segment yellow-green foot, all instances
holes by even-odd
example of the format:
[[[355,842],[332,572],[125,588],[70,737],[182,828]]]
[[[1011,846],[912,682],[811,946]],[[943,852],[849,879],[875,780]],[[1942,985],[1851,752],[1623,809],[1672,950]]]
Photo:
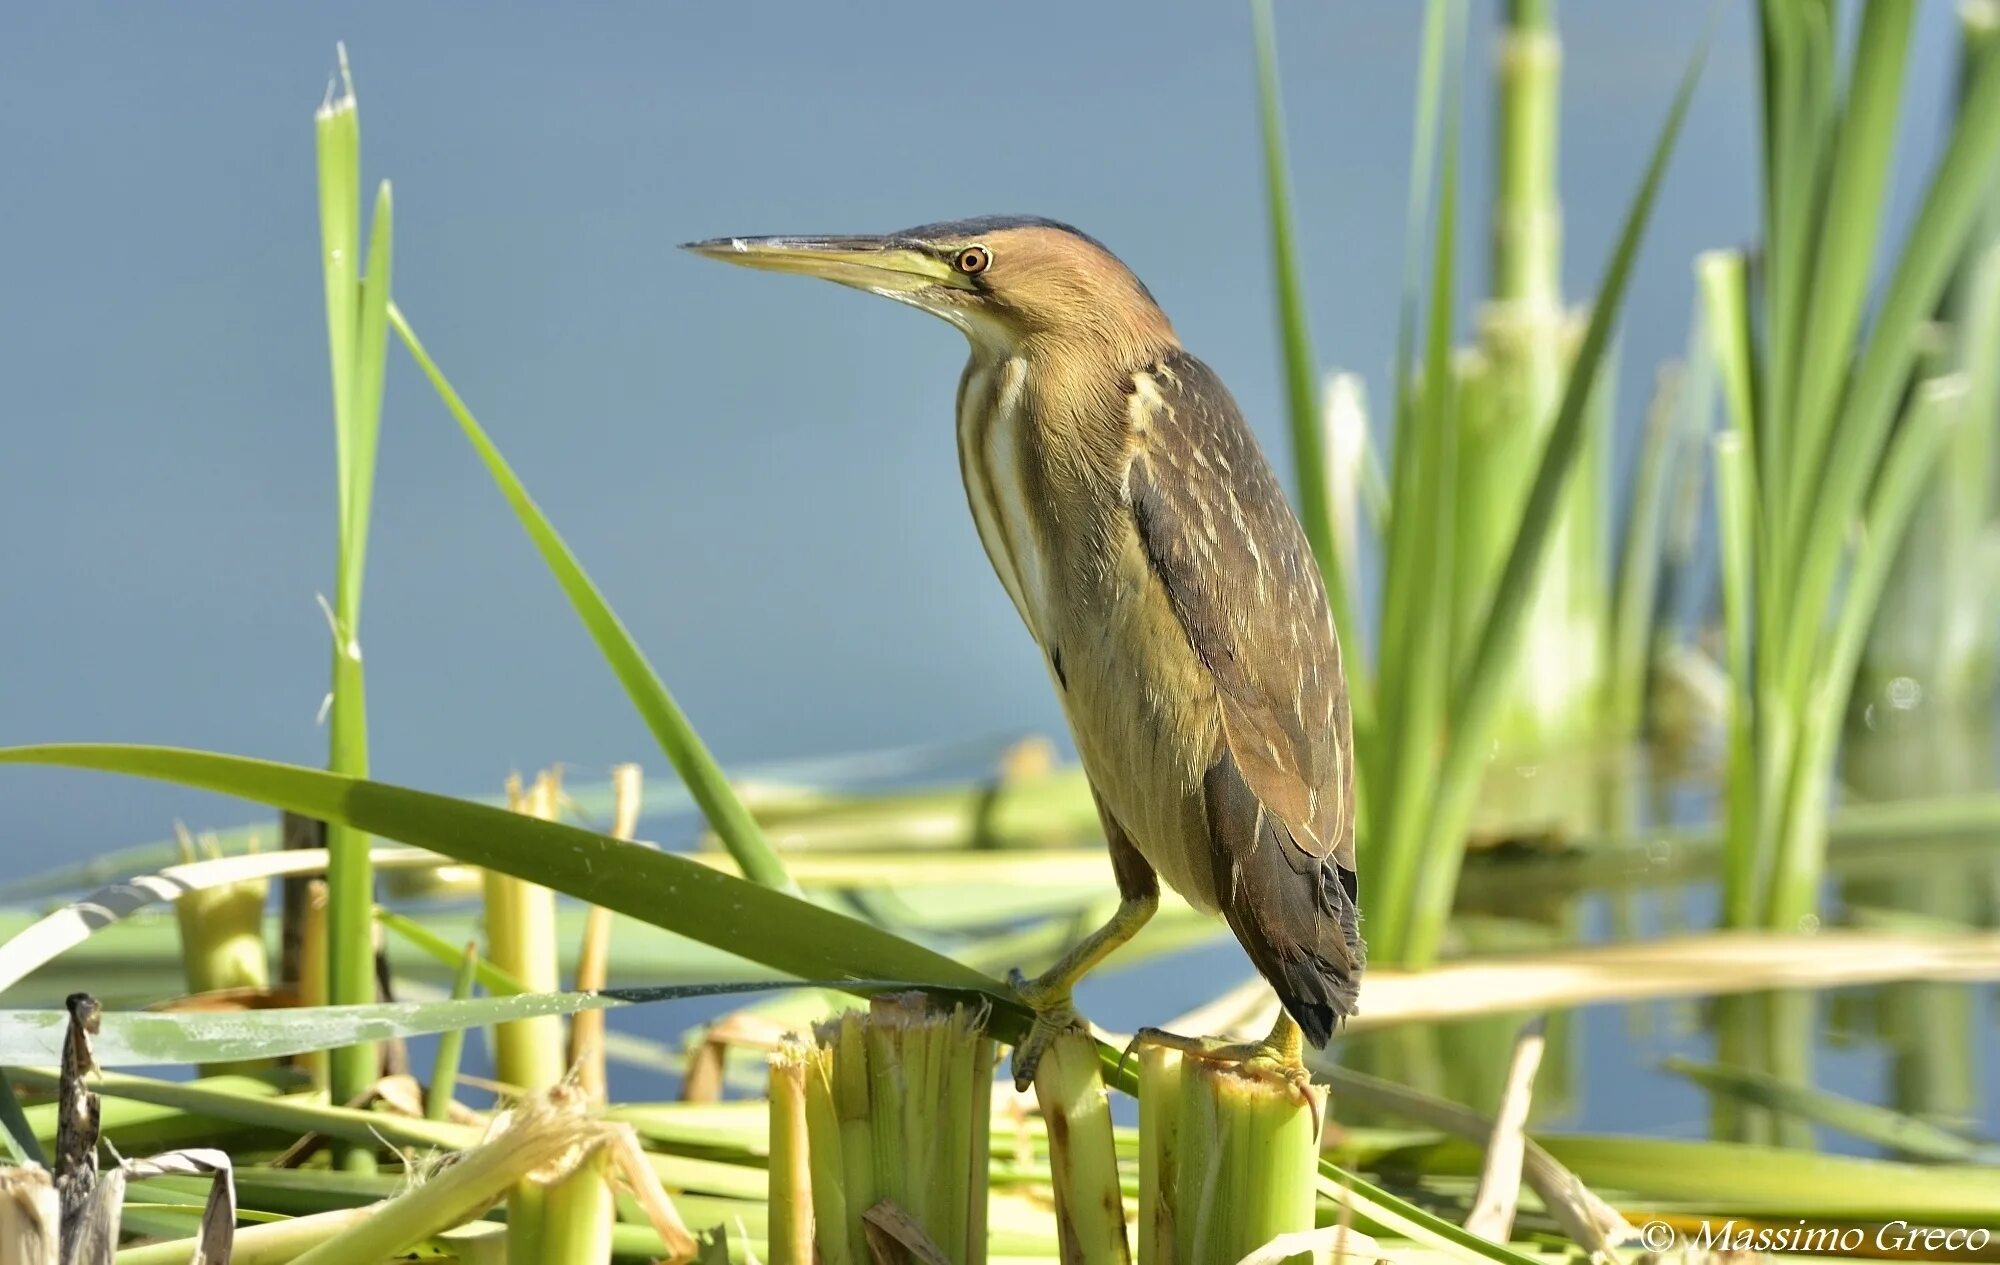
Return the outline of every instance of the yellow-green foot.
[[[1261,1042],[1230,1042],[1215,1038],[1189,1037],[1156,1028],[1142,1028],[1135,1034],[1125,1053],[1126,1058],[1143,1043],[1177,1050],[1185,1056],[1215,1063],[1234,1064],[1246,1073],[1267,1077],[1288,1084],[1303,1093],[1310,1083],[1310,1075],[1303,1062],[1301,1042],[1286,1039],[1280,1030]]]
[[[1066,1032],[1084,1029],[1085,1025],[1073,1007],[1068,984],[1039,979],[1029,980],[1017,969],[1009,974],[1009,983],[1015,993],[1035,1014],[1029,1034],[1014,1049],[1012,1068],[1016,1090],[1024,1092],[1033,1084],[1036,1069],[1051,1040]]]

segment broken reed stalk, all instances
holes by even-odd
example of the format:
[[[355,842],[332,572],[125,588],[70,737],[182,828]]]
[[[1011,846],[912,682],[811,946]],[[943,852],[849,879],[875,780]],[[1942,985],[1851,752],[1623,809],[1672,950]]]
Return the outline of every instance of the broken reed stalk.
[[[841,1229],[858,1221],[862,1210],[855,1197],[862,1192],[846,1183],[847,1159],[843,1126],[836,1101],[832,1047],[823,1044],[804,1047],[808,1062],[802,1084],[805,1101],[805,1125],[813,1225],[832,1229],[817,1245],[817,1265],[864,1265],[851,1255],[851,1237]],[[809,1145],[811,1138],[832,1139],[831,1143],[814,1148]],[[983,1200],[973,1212],[983,1226]],[[773,1252],[779,1240],[774,1228],[772,1234]]]
[[[564,1175],[551,1181],[529,1179],[518,1183],[509,1199],[508,1235],[510,1259],[584,1261],[607,1260],[614,1210],[603,1164],[592,1161],[568,1165]],[[552,992],[560,989],[554,891],[490,869],[485,875],[485,912],[490,962],[533,992]],[[547,1016],[498,1025],[494,1038],[498,1079],[531,1095],[556,1090],[567,1074],[567,1047],[561,1017]],[[517,776],[508,780],[508,807],[541,820],[556,820],[561,796],[560,769],[543,772],[525,792]]]
[[[541,1239],[543,1255],[526,1258],[517,1255],[509,1242],[508,1260],[532,1259],[589,1265],[596,1262],[609,1263],[612,1257],[615,1209],[610,1179],[611,1154],[607,1146],[595,1145],[574,1162],[565,1173],[546,1185],[542,1208],[543,1223]]]
[[[1531,1107],[1534,1082],[1545,1048],[1545,1018],[1537,1017],[1522,1028],[1515,1043],[1502,1100],[1487,1142],[1480,1180],[1464,1228],[1493,1242],[1507,1243],[1512,1236],[1522,1182],[1525,1151],[1525,1132]]]
[[[818,1026],[812,1044],[793,1044],[772,1057],[771,1254],[777,1264],[863,1265],[872,1260],[866,1217],[873,1211],[917,1232],[953,1265],[978,1265],[986,1256],[990,1095],[996,1050],[983,1031],[984,1015],[962,1006],[935,1007],[921,993],[875,999],[867,1012],[850,1011]]]
[[[1142,1046],[1139,1053],[1141,1086],[1140,1187],[1140,1265],[1191,1265],[1239,1261],[1277,1237],[1314,1229],[1318,1150],[1316,1127],[1325,1109],[1324,1091],[1314,1086],[1303,1091],[1287,1082],[1235,1066]]]
[[[380,1260],[397,1255],[431,1235],[474,1218],[511,1190],[516,1192],[532,1183],[535,1171],[560,1164],[590,1142],[595,1125],[579,1113],[554,1109],[537,1101],[506,1117],[486,1143],[461,1154],[456,1161],[390,1200],[373,1206],[375,1214],[298,1257],[295,1265],[332,1265],[336,1262]],[[526,1261],[586,1261],[592,1258],[539,1254],[539,1238],[535,1254],[511,1255],[511,1259]],[[514,1195],[510,1195],[510,1249],[517,1245],[511,1240]]]
[[[770,1058],[769,1123],[769,1208],[768,1251],[773,1265],[814,1265],[815,1259],[845,1263],[846,1236],[834,1235],[836,1251],[817,1255],[814,1248],[816,1214],[809,1134],[808,1078],[822,1074],[815,1050],[793,1040]],[[844,1218],[828,1222],[835,1226],[844,1224]]]
[[[585,1010],[571,1018],[569,1062],[576,1070],[579,1087],[593,1101],[606,1102],[608,1092],[604,1038],[607,1018],[602,1010]],[[595,991],[607,986],[612,913],[599,905],[588,909],[574,985],[577,991]],[[627,763],[613,767],[613,837],[630,842],[635,836],[641,806],[642,770],[638,764]]]
[[[1123,1200],[1108,1099],[1102,1079],[1095,1041],[1084,1031],[1070,1031],[1051,1042],[1036,1069],[1035,1088],[1047,1129],[1061,1259],[1079,1265],[1123,1265],[1130,1260]]]

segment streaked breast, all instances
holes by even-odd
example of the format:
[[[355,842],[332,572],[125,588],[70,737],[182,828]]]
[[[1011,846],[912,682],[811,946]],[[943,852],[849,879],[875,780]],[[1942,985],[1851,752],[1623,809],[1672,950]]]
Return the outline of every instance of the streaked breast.
[[[962,476],[977,530],[993,567],[1031,633],[1045,646],[1054,622],[1049,611],[1048,563],[1029,508],[1038,482],[1030,469],[1036,452],[1023,402],[1026,364],[1020,357],[972,362],[961,385],[957,431]]]

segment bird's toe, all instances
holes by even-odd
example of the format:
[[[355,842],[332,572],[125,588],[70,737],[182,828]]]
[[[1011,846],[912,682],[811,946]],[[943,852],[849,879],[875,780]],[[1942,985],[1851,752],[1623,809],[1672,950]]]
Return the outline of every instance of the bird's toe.
[[[1030,1002],[1034,1010],[1034,1018],[1028,1034],[1016,1047],[1013,1055],[1012,1068],[1016,1090],[1025,1092],[1034,1082],[1036,1071],[1049,1044],[1063,1034],[1084,1029],[1084,1024],[1064,993],[1059,999],[1038,1004]],[[1022,992],[1017,971],[1013,980],[1017,993]]]

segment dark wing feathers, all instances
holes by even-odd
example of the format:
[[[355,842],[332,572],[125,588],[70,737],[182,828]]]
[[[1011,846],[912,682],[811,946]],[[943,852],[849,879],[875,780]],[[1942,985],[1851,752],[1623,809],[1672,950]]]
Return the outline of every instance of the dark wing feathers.
[[[1340,1020],[1354,1013],[1365,952],[1353,897],[1354,871],[1296,848],[1283,822],[1259,800],[1226,747],[1205,774],[1203,785],[1215,883],[1226,921],[1312,1045],[1323,1048]]]
[[[1211,371],[1194,357],[1178,352],[1153,368],[1161,399],[1144,428],[1135,430],[1129,477],[1131,506],[1143,548],[1195,652],[1214,675],[1223,735],[1203,782],[1217,892],[1229,924],[1310,1039],[1322,1045],[1338,1019],[1352,1012],[1365,952],[1357,923],[1351,728],[1340,654],[1316,564],[1288,503],[1232,398]]]

